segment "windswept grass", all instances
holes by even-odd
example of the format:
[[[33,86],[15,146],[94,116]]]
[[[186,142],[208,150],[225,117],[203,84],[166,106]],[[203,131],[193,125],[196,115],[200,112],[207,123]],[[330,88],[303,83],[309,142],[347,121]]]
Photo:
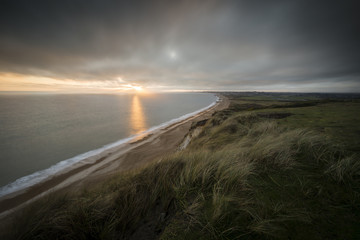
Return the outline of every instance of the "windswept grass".
[[[44,198],[25,209],[7,229],[5,239],[212,239],[359,239],[360,182],[360,163],[359,156],[343,150],[326,137],[309,130],[279,126],[277,121],[262,117],[255,113],[222,111],[216,114],[205,125],[201,134],[191,141],[187,149],[162,158],[155,163],[133,172],[121,174],[106,181],[96,188],[74,195],[54,195]]]

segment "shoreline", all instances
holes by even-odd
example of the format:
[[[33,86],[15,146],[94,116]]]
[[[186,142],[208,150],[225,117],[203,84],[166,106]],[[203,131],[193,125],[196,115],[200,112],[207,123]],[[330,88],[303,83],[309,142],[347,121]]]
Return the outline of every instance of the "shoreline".
[[[55,175],[57,175],[72,168],[74,165],[85,162],[94,162],[103,157],[105,157],[117,150],[121,146],[128,143],[134,143],[138,141],[148,137],[158,130],[165,128],[174,124],[182,121],[188,118],[206,110],[214,106],[220,98],[215,94],[211,94],[216,97],[216,100],[207,106],[189,113],[187,113],[181,116],[148,128],[141,132],[115,141],[104,145],[98,148],[92,149],[69,158],[58,162],[46,168],[27,175],[18,178],[11,182],[6,185],[0,187],[0,200],[4,197],[11,195],[24,189],[27,189],[33,186],[46,180]]]
[[[19,190],[0,197],[0,218],[3,218],[35,200],[51,192],[84,187],[116,172],[125,171],[139,167],[162,155],[167,154],[175,150],[189,130],[192,122],[202,120],[210,116],[214,112],[228,107],[229,101],[223,96],[217,95],[218,101],[208,107],[183,116],[174,121],[170,121],[148,130],[138,136],[135,136],[127,141],[119,145],[109,149],[105,149],[102,153],[95,156],[91,156],[64,169],[31,186]]]

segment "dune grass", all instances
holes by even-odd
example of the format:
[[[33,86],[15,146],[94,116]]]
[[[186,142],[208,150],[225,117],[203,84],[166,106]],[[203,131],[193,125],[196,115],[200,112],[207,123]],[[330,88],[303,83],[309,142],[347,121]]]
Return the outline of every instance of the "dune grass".
[[[347,152],[337,145],[329,138],[313,131],[294,127],[288,128],[276,120],[263,117],[256,112],[225,110],[216,114],[208,120],[200,134],[192,140],[186,149],[164,157],[149,165],[135,171],[120,174],[102,183],[96,187],[78,194],[56,194],[50,195],[32,204],[17,215],[12,224],[3,231],[4,239],[260,239],[359,239],[360,201],[360,159],[356,153]]]

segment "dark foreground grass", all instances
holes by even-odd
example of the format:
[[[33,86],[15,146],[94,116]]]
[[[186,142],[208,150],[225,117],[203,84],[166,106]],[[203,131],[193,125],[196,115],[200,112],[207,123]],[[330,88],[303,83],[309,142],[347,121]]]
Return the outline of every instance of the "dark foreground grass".
[[[289,128],[279,123],[277,118],[267,118],[257,112],[251,113],[244,111],[237,112],[227,110],[216,114],[206,124],[201,134],[191,141],[187,149],[162,158],[155,163],[134,172],[123,173],[106,181],[96,188],[74,195],[57,194],[46,197],[28,207],[17,216],[12,224],[7,227],[2,239],[359,239],[360,201],[360,165],[359,156],[350,152],[346,152],[333,143],[331,139],[316,132],[293,127]]]

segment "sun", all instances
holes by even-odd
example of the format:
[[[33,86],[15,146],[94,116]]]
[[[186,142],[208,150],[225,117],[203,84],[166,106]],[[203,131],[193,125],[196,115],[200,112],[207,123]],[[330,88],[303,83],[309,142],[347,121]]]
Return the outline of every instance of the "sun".
[[[146,92],[145,88],[142,86],[138,84],[133,83],[129,84],[131,83],[122,85],[122,88],[120,88],[124,91],[133,92],[139,93],[143,93]]]
[[[178,52],[174,49],[169,49],[171,50],[167,50],[166,54],[168,59],[172,61],[176,61],[179,57],[179,56]]]
[[[175,51],[171,51],[170,50],[169,55],[172,60],[176,60],[177,58],[177,53]]]
[[[139,86],[132,86],[132,87],[135,91],[139,92],[143,91],[143,87]]]

